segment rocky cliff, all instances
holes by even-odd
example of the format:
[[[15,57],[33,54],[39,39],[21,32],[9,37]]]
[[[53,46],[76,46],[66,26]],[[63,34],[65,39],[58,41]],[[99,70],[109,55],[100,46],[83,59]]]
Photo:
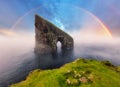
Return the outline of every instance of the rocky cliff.
[[[58,41],[60,41],[62,45],[62,48],[63,50],[68,49],[72,49],[73,47],[74,41],[73,43],[73,38],[69,35],[63,31],[61,30],[53,24],[48,21],[37,15],[35,15],[35,37],[36,41],[35,48],[35,53],[48,53],[55,52],[57,48],[57,45],[56,45]]]

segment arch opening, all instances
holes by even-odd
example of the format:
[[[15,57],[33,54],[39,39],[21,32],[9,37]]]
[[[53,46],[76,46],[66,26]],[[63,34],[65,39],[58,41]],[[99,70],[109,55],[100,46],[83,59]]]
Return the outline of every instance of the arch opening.
[[[59,54],[62,50],[62,44],[59,40],[57,43],[57,51]]]

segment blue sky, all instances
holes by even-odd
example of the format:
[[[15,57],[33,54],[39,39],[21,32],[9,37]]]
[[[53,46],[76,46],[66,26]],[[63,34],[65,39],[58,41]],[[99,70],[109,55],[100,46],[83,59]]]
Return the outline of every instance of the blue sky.
[[[74,19],[76,18],[80,18],[79,21],[79,23],[84,23],[84,14],[81,14],[81,12],[76,13],[79,10],[75,10],[74,6],[75,7],[79,7],[84,9],[90,12],[99,18],[103,23],[109,27],[111,31],[115,32],[116,31],[120,31],[119,29],[120,27],[119,22],[120,24],[120,1],[118,0],[0,0],[0,29],[11,29],[15,24],[18,20],[19,20],[18,24],[13,28],[15,28],[14,30],[18,28],[19,29],[35,30],[34,29],[34,14],[38,14],[45,18],[49,20],[58,26],[62,28],[69,28],[74,26],[75,24],[73,23],[77,23],[78,20]],[[31,10],[37,8],[39,9],[37,9],[32,11],[31,12]],[[28,12],[30,14],[25,14]],[[76,14],[80,14],[80,15],[76,15]],[[76,22],[74,22],[75,20]],[[67,25],[66,23],[67,21]],[[78,27],[80,27],[79,25]],[[75,16],[77,17],[74,17]],[[22,17],[24,18],[21,18]],[[77,24],[76,25],[77,27]],[[64,27],[63,26],[64,24]]]

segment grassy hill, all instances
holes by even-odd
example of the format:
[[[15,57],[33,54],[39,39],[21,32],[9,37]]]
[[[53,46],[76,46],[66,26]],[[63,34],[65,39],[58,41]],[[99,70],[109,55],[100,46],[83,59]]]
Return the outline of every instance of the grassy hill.
[[[11,85],[11,87],[120,87],[120,67],[116,67],[112,65],[112,64],[107,61],[101,62],[96,60],[78,59],[77,60],[71,63],[69,63],[65,65],[58,69],[48,70],[36,70],[30,73],[26,80],[16,84]]]

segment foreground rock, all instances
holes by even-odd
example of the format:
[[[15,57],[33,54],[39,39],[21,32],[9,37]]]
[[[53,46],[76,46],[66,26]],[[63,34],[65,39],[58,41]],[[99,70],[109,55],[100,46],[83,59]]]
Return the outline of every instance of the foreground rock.
[[[72,37],[68,35],[68,34],[61,30],[57,27],[51,23],[41,17],[37,15],[35,15],[35,37],[36,41],[35,48],[35,53],[39,53],[43,54],[44,53],[48,53],[55,52],[57,48],[57,45],[56,45],[58,41],[60,41],[62,45],[62,48],[63,50],[66,49],[64,50],[68,49],[72,49],[73,47],[73,41]]]

